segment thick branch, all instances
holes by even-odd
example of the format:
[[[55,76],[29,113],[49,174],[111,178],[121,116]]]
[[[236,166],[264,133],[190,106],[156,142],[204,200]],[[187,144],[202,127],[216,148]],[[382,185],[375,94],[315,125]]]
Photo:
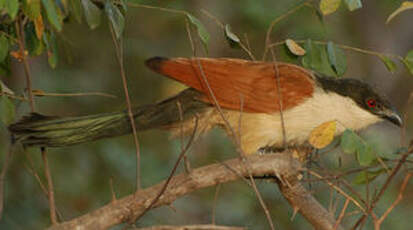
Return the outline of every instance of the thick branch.
[[[333,226],[335,222],[334,218],[298,183],[293,182],[300,172],[301,166],[299,162],[292,158],[286,153],[277,153],[279,154],[256,155],[245,157],[246,163],[239,159],[234,159],[221,163],[214,164],[195,169],[190,174],[184,173],[173,177],[168,188],[155,204],[152,208],[171,203],[180,197],[205,187],[214,186],[218,184],[231,182],[249,175],[243,164],[249,164],[249,169],[252,175],[256,176],[269,175],[278,175],[284,178],[289,178],[292,182],[290,187],[281,186],[281,190],[294,207],[300,207],[300,212],[318,229],[328,229],[321,227],[324,222],[333,223],[327,226]],[[142,213],[152,201],[166,182],[164,181],[156,185],[136,192],[136,193],[110,203],[96,210],[82,216],[49,228],[54,230],[59,229],[104,229],[125,222]],[[324,218],[327,220],[313,221],[318,218]],[[303,203],[302,207],[296,203]]]
[[[305,188],[297,179],[293,177],[287,178],[283,177],[278,183],[280,189],[283,195],[294,209],[299,212],[313,225],[315,229],[320,230],[329,230],[333,229],[338,230],[344,229],[339,225],[335,227],[336,223],[335,217],[322,206]]]
[[[51,229],[104,229],[126,221],[141,214],[156,196],[165,182],[164,181],[156,185],[139,191],[134,194],[125,197],[102,207],[85,215],[49,228]],[[248,173],[239,158],[220,163],[214,164],[195,169],[189,174],[184,173],[176,176],[172,179],[168,188],[153,207],[153,208],[172,203],[176,199],[194,191],[203,188],[237,180],[241,176],[247,177]],[[286,154],[270,154],[261,156],[255,155],[246,158],[248,164],[253,175],[276,174],[282,175],[286,174],[291,175],[291,172],[297,173],[300,167],[299,163],[292,159]]]

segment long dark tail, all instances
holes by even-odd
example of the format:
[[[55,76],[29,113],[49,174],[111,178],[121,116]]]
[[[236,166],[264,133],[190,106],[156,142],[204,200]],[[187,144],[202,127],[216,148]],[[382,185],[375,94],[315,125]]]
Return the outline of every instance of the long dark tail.
[[[72,145],[108,137],[119,136],[131,133],[131,127],[129,118],[127,112],[123,111],[121,112],[109,113],[75,117],[51,117],[33,113],[16,123],[11,125],[9,129],[12,134],[14,141],[20,142],[25,146],[58,147]],[[201,110],[210,106],[196,99],[200,95],[195,90],[188,89],[174,97],[153,105],[142,106],[134,109],[133,114],[137,131],[142,131],[154,128],[165,128],[181,120],[180,110],[178,108],[178,102],[182,107],[182,115],[185,120],[189,118]]]

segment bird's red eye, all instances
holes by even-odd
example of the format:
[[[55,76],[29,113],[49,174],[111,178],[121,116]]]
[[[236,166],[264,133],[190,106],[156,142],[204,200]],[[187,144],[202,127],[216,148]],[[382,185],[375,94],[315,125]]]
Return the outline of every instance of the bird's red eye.
[[[367,105],[371,108],[377,107],[376,106],[376,100],[372,99],[368,99],[370,100],[367,100]]]

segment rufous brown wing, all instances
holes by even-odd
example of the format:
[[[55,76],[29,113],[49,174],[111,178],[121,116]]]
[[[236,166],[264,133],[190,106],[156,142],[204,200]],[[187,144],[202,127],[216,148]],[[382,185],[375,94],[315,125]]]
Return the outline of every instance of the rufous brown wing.
[[[279,100],[280,96],[283,110],[287,110],[303,102],[306,98],[311,97],[314,91],[314,81],[312,76],[312,72],[296,65],[284,63],[277,63],[277,71],[274,64],[270,62],[250,61],[240,59],[222,58],[167,58],[155,57],[146,61],[146,65],[154,71],[178,81],[203,93],[205,96],[202,100],[208,103],[215,104],[210,92],[211,90],[222,108],[234,110],[241,110],[242,104],[242,111],[254,113],[272,113],[280,111],[280,106]],[[276,72],[278,72],[280,87],[280,93],[277,93],[277,85]]]

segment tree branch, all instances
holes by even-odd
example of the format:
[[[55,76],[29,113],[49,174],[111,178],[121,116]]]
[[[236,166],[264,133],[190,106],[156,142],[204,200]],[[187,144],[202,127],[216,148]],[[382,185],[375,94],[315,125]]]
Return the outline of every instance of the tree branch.
[[[209,165],[192,170],[190,174],[184,173],[174,176],[170,182],[168,188],[155,204],[151,207],[154,208],[172,203],[179,198],[194,191],[219,184],[226,183],[248,176],[250,171],[253,176],[272,175],[276,175],[284,178],[288,178],[289,186],[280,185],[282,191],[286,197],[294,207],[299,207],[299,211],[311,222],[316,229],[328,229],[324,226],[334,226],[335,222],[334,217],[330,214],[302,187],[298,181],[299,175],[302,169],[300,163],[294,159],[286,152],[282,153],[261,155],[251,155],[246,157],[244,162],[238,158],[219,163]],[[136,192],[136,193],[110,203],[96,210],[74,219],[49,228],[50,230],[65,229],[105,229],[110,227],[127,221],[141,214],[164,186],[165,180],[156,185]],[[249,173],[244,164],[245,163],[249,165]]]
[[[313,225],[315,229],[322,230],[330,230],[332,229],[341,230],[343,229],[340,225],[336,226],[336,222],[335,217],[324,208],[305,188],[299,181],[296,177],[289,177],[281,176],[280,180],[277,181],[280,189],[283,195],[294,209],[299,212]]]

